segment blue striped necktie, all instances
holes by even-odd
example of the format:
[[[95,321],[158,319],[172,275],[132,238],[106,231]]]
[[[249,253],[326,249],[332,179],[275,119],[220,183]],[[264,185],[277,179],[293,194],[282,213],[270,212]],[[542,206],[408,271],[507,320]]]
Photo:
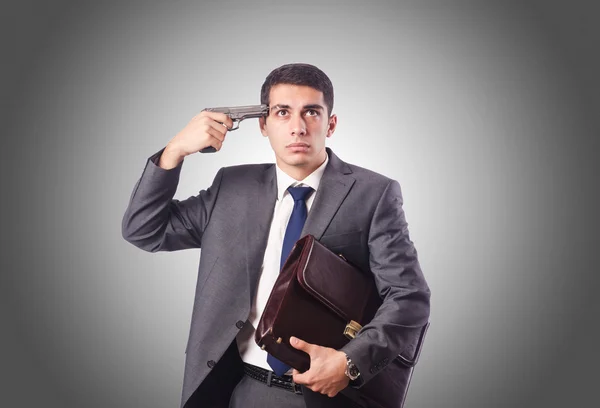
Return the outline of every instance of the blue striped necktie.
[[[289,187],[288,191],[294,200],[294,205],[293,210],[286,228],[282,249],[280,264],[280,270],[281,270],[296,241],[300,238],[301,233],[307,217],[306,197],[314,190],[310,187]],[[291,368],[268,353],[267,360],[269,365],[277,375],[282,376]]]

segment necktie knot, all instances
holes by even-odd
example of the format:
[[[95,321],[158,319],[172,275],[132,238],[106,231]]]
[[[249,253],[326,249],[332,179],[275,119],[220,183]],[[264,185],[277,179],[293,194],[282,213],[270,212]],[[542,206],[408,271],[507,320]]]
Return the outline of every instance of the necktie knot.
[[[300,201],[305,201],[308,196],[313,190],[311,187],[290,187],[287,189],[290,194],[294,200],[295,202]]]

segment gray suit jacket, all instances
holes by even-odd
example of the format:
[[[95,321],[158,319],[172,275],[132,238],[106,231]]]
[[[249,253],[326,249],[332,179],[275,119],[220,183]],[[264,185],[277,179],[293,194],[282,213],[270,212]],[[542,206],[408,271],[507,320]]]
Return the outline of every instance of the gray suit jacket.
[[[196,291],[188,343],[181,405],[183,406],[223,356],[249,315],[252,299],[255,294],[277,193],[275,164],[242,165],[219,169],[211,187],[183,201],[173,199],[178,183],[181,166],[166,171],[156,165],[162,150],[150,158],[133,192],[122,222],[123,237],[137,247],[150,252],[201,248]],[[372,322],[365,326],[343,349],[357,365],[361,373],[362,387],[380,389],[385,396],[384,401],[370,401],[369,406],[401,406],[411,376],[394,358],[401,353],[410,354],[415,350],[421,329],[428,323],[430,292],[419,265],[416,251],[410,239],[402,207],[402,196],[398,182],[371,171],[343,162],[328,148],[329,160],[301,235],[312,234],[318,240],[364,270],[372,272],[383,303]],[[361,389],[348,388],[343,392],[358,402],[361,398]]]

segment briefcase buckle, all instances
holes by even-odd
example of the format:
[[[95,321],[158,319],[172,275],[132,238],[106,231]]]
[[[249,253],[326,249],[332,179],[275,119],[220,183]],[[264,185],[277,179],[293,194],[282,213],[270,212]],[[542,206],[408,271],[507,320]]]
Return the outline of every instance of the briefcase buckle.
[[[349,339],[353,339],[355,338],[357,333],[362,327],[359,323],[353,320],[351,320],[346,326],[343,334]]]

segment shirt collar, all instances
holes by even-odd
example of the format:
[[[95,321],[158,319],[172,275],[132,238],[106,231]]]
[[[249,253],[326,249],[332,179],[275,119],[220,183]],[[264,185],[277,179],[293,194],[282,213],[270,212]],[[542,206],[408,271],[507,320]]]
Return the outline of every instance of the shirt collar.
[[[278,189],[277,196],[278,201],[281,201],[283,197],[287,193],[287,188],[291,186],[294,187],[301,185],[310,187],[316,192],[317,191],[322,177],[329,160],[329,155],[326,155],[325,161],[315,170],[303,180],[298,181],[288,175],[276,164],[276,169],[277,185]]]

